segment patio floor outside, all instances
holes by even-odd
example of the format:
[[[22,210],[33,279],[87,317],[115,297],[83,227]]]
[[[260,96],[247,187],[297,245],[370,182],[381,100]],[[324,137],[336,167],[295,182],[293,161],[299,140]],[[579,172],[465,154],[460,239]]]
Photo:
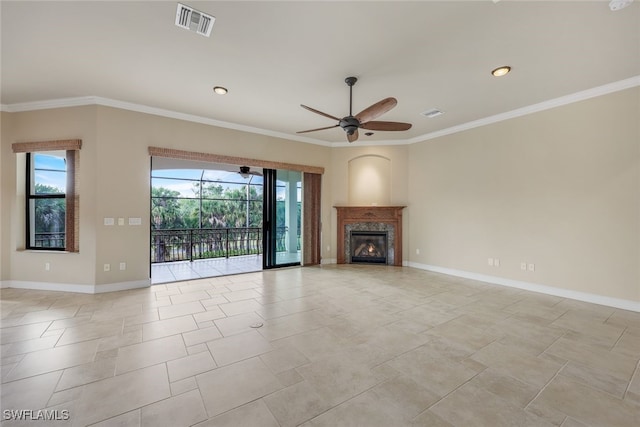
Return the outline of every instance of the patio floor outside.
[[[171,282],[229,275],[253,272],[262,270],[262,254],[255,255],[237,256],[226,258],[217,258],[189,261],[182,261],[163,263],[153,263],[151,266],[151,285]],[[278,264],[282,264],[300,262],[300,251],[296,252],[277,252],[276,259]]]

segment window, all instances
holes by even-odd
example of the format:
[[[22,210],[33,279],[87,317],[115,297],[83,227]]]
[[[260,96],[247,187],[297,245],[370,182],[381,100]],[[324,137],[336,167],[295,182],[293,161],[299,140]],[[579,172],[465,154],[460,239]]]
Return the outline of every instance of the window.
[[[64,250],[66,237],[66,184],[67,178],[66,151],[45,152],[27,153],[26,195],[27,199],[26,219],[27,249],[38,249],[42,248]]]
[[[55,141],[13,143],[12,148],[15,153],[25,153],[26,162],[25,175],[25,248],[40,250],[63,250],[69,252],[79,252],[79,197],[77,176],[79,168],[79,152],[82,140],[62,140]]]

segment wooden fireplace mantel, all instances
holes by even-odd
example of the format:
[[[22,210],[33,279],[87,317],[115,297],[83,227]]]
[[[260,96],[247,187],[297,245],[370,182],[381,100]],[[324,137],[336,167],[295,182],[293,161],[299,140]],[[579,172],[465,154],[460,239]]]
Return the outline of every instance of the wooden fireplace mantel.
[[[402,211],[406,206],[333,206],[337,211],[337,264],[344,264],[347,262],[345,254],[345,225],[349,224],[370,222],[373,223],[385,223],[395,226],[395,236],[394,240],[395,254],[394,265],[402,267]]]

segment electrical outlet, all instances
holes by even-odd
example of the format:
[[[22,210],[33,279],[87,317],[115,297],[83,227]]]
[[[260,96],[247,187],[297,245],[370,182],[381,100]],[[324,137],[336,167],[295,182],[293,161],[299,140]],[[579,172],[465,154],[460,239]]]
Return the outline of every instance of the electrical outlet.
[[[521,262],[520,266],[521,270],[526,271],[527,269],[527,263],[525,262]]]
[[[105,272],[106,272],[110,271],[110,264],[104,264],[104,268],[103,266]]]
[[[494,265],[495,267],[499,267],[500,265],[500,259],[496,258],[494,260]]]
[[[327,252],[330,252],[330,245],[327,245],[327,250],[326,248]]]
[[[125,219],[123,217],[119,217],[121,218],[118,218],[118,225],[120,226],[124,226],[125,224]]]
[[[121,270],[126,270],[126,263],[124,262],[120,262],[119,267],[120,270],[123,271]]]
[[[419,255],[420,253],[420,249],[416,249],[416,254]]]
[[[535,270],[535,264],[531,263],[529,264],[528,265],[528,271],[534,272]]]
[[[488,258],[488,265],[490,266],[494,266],[494,258]]]
[[[50,264],[51,263],[47,262],[45,264],[45,271],[50,271]]]

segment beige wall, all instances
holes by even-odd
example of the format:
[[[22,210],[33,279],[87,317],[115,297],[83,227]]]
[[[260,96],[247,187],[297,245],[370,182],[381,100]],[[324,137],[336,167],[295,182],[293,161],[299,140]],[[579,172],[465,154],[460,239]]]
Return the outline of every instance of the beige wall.
[[[13,196],[11,191],[5,191],[5,186],[9,186],[12,180],[10,168],[4,166],[4,159],[10,156],[9,147],[0,143],[0,281],[8,280],[10,272],[9,253],[7,249],[8,241],[8,235],[10,228],[9,216],[5,213],[12,202]],[[6,140],[4,135],[11,133],[11,125],[9,121],[4,119],[9,115],[5,113],[0,112],[0,141]]]
[[[95,273],[95,246],[96,238],[95,215],[96,149],[96,122],[97,106],[16,113],[2,113],[3,128],[1,145],[2,153],[2,246],[3,280],[15,280],[31,282],[42,282],[85,285],[94,283]],[[16,142],[42,141],[81,138],[83,142],[80,159],[79,183],[80,205],[80,253],[68,254],[52,251],[24,251],[25,241],[24,229],[25,225],[24,154],[17,155],[12,152],[11,144]],[[50,264],[50,271],[45,271],[45,262]]]
[[[369,205],[383,201],[392,206],[407,206],[409,201],[408,188],[408,160],[407,155],[409,146],[405,145],[381,146],[358,146],[356,142],[353,146],[333,148],[331,152],[331,164],[332,206],[348,206]],[[375,171],[377,178],[388,183],[380,188],[371,188],[360,193],[362,181],[361,177],[366,174],[368,169]],[[335,252],[337,233],[334,227],[337,221],[335,208],[333,210],[331,219],[332,229],[330,251],[327,251],[327,244],[323,248],[323,255],[328,258],[336,259]],[[403,251],[407,250],[408,217],[410,212],[408,207],[403,214]],[[326,237],[326,227],[323,228]],[[358,165],[353,167],[354,162]]]
[[[385,206],[390,204],[392,192],[391,173],[391,159],[377,155],[370,154],[357,157],[348,161],[348,177],[349,189],[348,198],[349,204],[359,206]]]
[[[123,261],[132,266],[124,276],[116,269],[109,272],[97,271],[97,284],[136,280],[149,275],[149,257],[150,163],[147,148],[151,146],[299,164],[327,167],[330,159],[330,149],[319,145],[304,144],[271,137],[172,119],[111,108],[102,107],[99,111],[98,120],[99,156],[97,192],[108,196],[97,199],[96,214],[98,245],[97,252],[98,264],[109,263],[116,265]],[[142,217],[142,226],[108,227],[100,225],[104,217]],[[327,198],[323,206],[323,220],[328,219],[330,194],[327,189]],[[323,178],[323,192],[325,192],[328,173]]]
[[[149,145],[177,149],[325,167],[330,169],[330,149],[319,145],[303,144],[286,140],[112,108],[92,106],[18,113],[3,113],[3,122],[11,124],[3,127],[2,140],[2,280],[88,285],[116,284],[143,281],[149,278],[149,259],[150,159],[147,149]],[[80,155],[80,254],[31,251],[24,251],[24,187],[16,178],[24,175],[16,155],[11,152],[12,142],[63,139],[78,138],[84,140]],[[331,207],[330,186],[325,176],[323,180],[323,192],[326,197],[322,213],[323,222],[330,223]],[[105,217],[125,219],[125,226],[103,226]],[[142,226],[128,226],[129,217],[142,218]],[[123,272],[119,270],[119,262],[126,262],[127,268]],[[112,264],[109,272],[102,271],[105,263]],[[51,263],[51,271],[44,271],[45,262]]]
[[[420,143],[409,146],[409,199],[411,203],[410,239],[408,255],[411,262],[471,272],[616,298],[640,301],[640,88],[631,89]],[[536,264],[534,272],[520,270],[521,262]],[[489,257],[500,259],[500,267],[488,267]]]
[[[640,302],[640,89],[635,88],[412,145],[325,147],[100,106],[81,107],[2,114],[0,244],[1,280],[96,285],[145,281],[149,274],[149,182],[150,162],[147,146],[155,146],[324,167],[322,215],[323,229],[322,255],[325,261],[336,258],[335,205],[353,205],[375,200],[378,194],[368,192],[364,199],[354,196],[353,174],[366,167],[366,159],[372,159],[391,190],[380,190],[390,205],[408,205],[404,212],[404,260],[417,267],[431,266]],[[76,138],[83,139],[80,161],[80,254],[24,251],[24,199],[19,178],[23,172],[10,148],[12,142]],[[142,226],[103,226],[103,217],[142,217]],[[533,272],[519,270],[521,262],[536,264]],[[488,267],[488,257],[501,259],[500,267]],[[103,272],[103,263],[113,264],[111,272]],[[118,270],[118,263],[127,262],[127,271]],[[51,262],[52,271],[44,272],[44,262]],[[376,159],[387,159],[383,168]],[[350,169],[355,158],[359,166]]]

